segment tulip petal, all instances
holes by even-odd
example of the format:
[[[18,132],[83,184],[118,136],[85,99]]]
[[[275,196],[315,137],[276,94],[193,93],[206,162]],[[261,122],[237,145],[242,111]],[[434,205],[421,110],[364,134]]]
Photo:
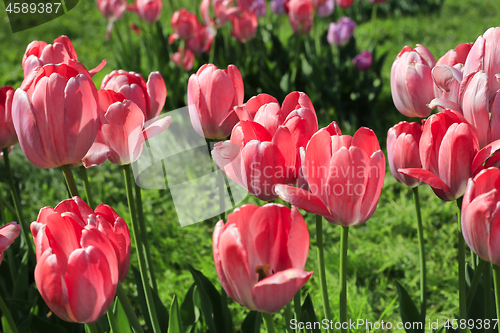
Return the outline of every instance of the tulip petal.
[[[150,100],[150,108],[149,112],[146,116],[146,120],[152,119],[158,117],[162,110],[164,106],[167,95],[167,89],[164,80],[159,72],[153,72],[148,76],[147,86],[147,90]]]
[[[448,92],[450,91],[449,84],[454,80],[460,83],[463,77],[463,73],[454,67],[447,65],[436,65],[432,70],[432,76],[436,85],[442,90]]]
[[[296,91],[288,94],[285,98],[282,104],[282,111],[285,118],[294,110],[302,108],[307,108],[315,112],[313,104],[307,94],[300,92]]]
[[[327,196],[322,189],[328,180],[332,154],[332,150],[327,148],[332,147],[332,140],[330,135],[327,130],[322,129],[313,135],[307,146],[305,156],[305,168],[306,178],[312,193],[320,199],[325,205],[328,201]]]
[[[241,186],[246,189],[246,183],[244,179],[242,174],[241,155],[241,150],[239,146],[229,141],[216,143],[211,153],[213,159],[215,164],[230,178],[234,181]]]
[[[361,223],[366,221],[371,218],[377,206],[384,182],[385,172],[385,158],[383,153],[380,149],[370,157],[370,162],[368,168],[366,171],[367,182],[364,190],[364,194],[361,205]]]
[[[405,169],[398,169],[398,172],[412,177],[420,180],[435,189],[441,190],[451,195],[451,191],[449,187],[437,176],[431,172],[423,169],[415,168],[409,168]]]
[[[214,262],[217,274],[220,282],[223,288],[226,292],[233,300],[235,297],[223,271],[219,248],[219,240],[220,236],[223,231],[225,226],[223,221],[221,219],[216,225],[214,229],[213,238],[213,252]]]
[[[287,185],[277,184],[274,189],[275,193],[284,201],[288,202],[292,205],[300,208],[310,212],[314,214],[320,215],[326,217],[331,215],[328,209],[322,201],[314,194],[305,190]]]
[[[489,144],[480,150],[474,157],[471,168],[471,175],[474,175],[478,173],[482,168],[484,163],[492,156],[496,154],[497,154],[500,149],[500,140],[497,140]]]
[[[260,124],[256,122],[250,121],[241,121],[233,128],[231,136],[231,142],[236,144],[242,149],[249,141],[255,140],[263,142],[272,140],[272,135]]]
[[[313,273],[299,269],[291,268],[284,271],[278,272],[258,282],[253,288],[251,293],[253,301],[260,312],[273,313],[280,310],[293,299],[293,297],[309,279]]]
[[[462,108],[456,103],[447,99],[439,98],[434,98],[428,105],[429,109],[433,109],[436,107],[440,107],[444,109],[453,110],[458,112],[461,114],[463,114]]]
[[[157,119],[149,124],[143,131],[144,139],[147,140],[161,133],[169,127],[172,121],[172,119],[169,115],[160,119]]]
[[[363,150],[368,156],[372,156],[376,152],[380,150],[380,146],[378,140],[374,131],[366,127],[362,127],[357,130],[352,139],[352,146],[355,146]]]
[[[304,268],[307,260],[310,240],[309,233],[307,226],[304,219],[301,214],[296,207],[291,207],[291,225],[290,230],[288,234],[288,241],[287,245],[288,253],[291,263],[291,267],[300,269]]]
[[[249,114],[252,121],[255,116],[255,115],[261,106],[262,106],[269,103],[274,103],[279,104],[278,100],[272,96],[271,95],[262,93],[249,99],[245,104],[245,107],[249,113]]]
[[[2,253],[7,250],[7,249],[15,240],[19,235],[21,230],[21,225],[16,223],[17,222],[11,222],[6,224],[0,228],[0,253]]]

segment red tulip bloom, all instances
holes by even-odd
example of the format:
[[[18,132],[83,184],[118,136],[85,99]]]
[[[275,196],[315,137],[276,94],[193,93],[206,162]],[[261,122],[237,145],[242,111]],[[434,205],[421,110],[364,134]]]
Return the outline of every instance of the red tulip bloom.
[[[115,21],[119,19],[127,9],[127,4],[126,0],[96,0],[98,8],[105,18],[109,21]]]
[[[0,263],[2,262],[3,258],[3,254],[19,235],[21,231],[21,225],[16,223],[17,222],[10,222],[1,227],[0,228]]]
[[[336,0],[337,5],[340,7],[345,9],[351,7],[354,1],[355,0]]]
[[[172,55],[171,59],[176,65],[180,67],[187,71],[191,70],[194,64],[195,58],[195,57],[192,51],[188,49],[183,52],[183,48],[179,47],[177,52]],[[181,66],[181,57],[183,57],[182,62],[182,67]]]
[[[113,164],[123,165],[130,164],[136,161],[142,153],[144,143],[148,139],[162,132],[169,127],[172,120],[169,116],[154,121],[150,120],[149,124],[145,125],[145,118],[143,112],[133,101],[126,99],[124,95],[110,90],[101,89],[99,92],[99,98],[101,113],[101,126],[97,135],[94,143],[82,161],[84,166],[88,168],[102,163],[108,158]]]
[[[199,21],[197,16],[193,13],[183,8],[178,10],[172,14],[171,23],[176,40],[177,38],[185,40],[190,38],[194,36],[203,26]],[[175,38],[171,36],[170,38]]]
[[[426,118],[430,113],[431,109],[427,105],[434,99],[434,86],[431,71],[435,64],[435,59],[428,49],[421,45],[418,45],[414,50],[409,46],[405,46],[395,59],[391,69],[391,90],[394,103],[399,112],[408,117],[415,117]]]
[[[76,61],[71,60],[70,64],[48,65],[35,69],[26,77],[21,86],[15,93],[12,105],[12,116],[15,129],[19,139],[20,146],[28,160],[35,165],[42,168],[50,168],[77,163],[83,158],[94,141],[99,125],[98,119],[99,115],[97,90],[88,73],[82,65]]]
[[[462,215],[461,219],[462,231],[465,240],[470,249],[476,253],[480,258],[496,265],[500,265],[500,244],[499,240],[500,232],[500,216],[499,212],[500,194],[500,170],[496,168],[490,168],[482,171],[473,178],[469,180],[462,204]]]
[[[130,236],[128,228],[124,220],[118,216],[111,207],[101,204],[94,211],[78,197],[63,201],[54,208],[48,207],[42,208],[36,221],[31,224],[31,229],[36,247],[37,264],[35,268],[35,281],[39,291],[46,303],[55,314],[65,321],[88,323],[97,321],[107,310],[115,296],[118,281],[123,280],[128,270],[130,251]]]
[[[365,222],[374,214],[383,185],[385,173],[385,159],[375,134],[372,130],[364,127],[359,129],[354,136],[343,135],[335,122],[313,135],[306,148],[304,162],[304,174],[310,188],[310,192],[303,189],[284,185],[277,185],[274,189],[282,200],[289,202],[293,205],[324,217],[331,223],[347,226],[357,225]]]
[[[422,162],[422,168],[398,169],[401,173],[418,179],[430,185],[438,197],[446,201],[452,201],[460,197],[464,194],[468,179],[473,175],[473,161],[479,150],[478,138],[474,129],[460,114],[454,111],[445,110],[428,118],[423,127],[419,148],[420,158]]]
[[[387,158],[391,173],[397,181],[409,187],[416,187],[423,183],[419,180],[401,173],[397,170],[407,168],[421,168],[422,166],[419,153],[419,144],[422,133],[422,124],[415,122],[411,123],[405,122],[401,122],[389,129],[387,137]]]
[[[213,236],[213,252],[216,271],[223,288],[232,299],[252,310],[270,313],[277,312],[292,300],[294,296],[308,280],[313,272],[304,271],[309,249],[309,234],[304,219],[296,208],[290,209],[282,205],[274,204],[268,204],[261,207],[250,205],[244,205],[228,215],[228,219],[226,225],[222,220],[216,225]]]
[[[0,87],[0,150],[8,147],[13,145],[18,142],[17,135],[15,131],[13,122],[12,117],[12,103],[15,90],[9,86]]]
[[[149,23],[153,23],[157,21],[160,17],[162,12],[163,4],[163,0],[136,0],[134,4],[127,6],[127,10],[134,12],[139,15],[141,19]]]
[[[287,4],[288,8],[288,12],[289,20],[291,24],[292,28],[296,34],[305,34],[309,33],[312,27],[314,16],[314,7],[313,3],[309,0],[290,0]]]
[[[228,12],[228,16],[231,22],[232,26],[232,31],[231,35],[236,38],[239,42],[244,43],[252,39],[255,33],[258,23],[257,17],[255,13],[251,12],[244,12],[238,9],[238,7],[233,7]]]
[[[278,197],[272,188],[277,184],[295,184],[299,176],[298,171],[301,165],[299,150],[305,146],[318,127],[316,115],[310,99],[303,92],[293,92],[286,97],[281,108],[274,97],[264,94],[251,98],[244,106],[236,107],[235,110],[241,121],[234,127],[229,141],[217,143],[214,147],[212,154],[214,161],[228,176],[255,196],[264,201],[274,200]]]
[[[206,64],[199,68],[196,74],[191,75],[188,84],[187,96],[190,116],[192,125],[198,134],[210,139],[219,140],[227,137],[238,121],[238,117],[233,111],[233,107],[243,103],[244,91],[243,81],[240,73],[237,67],[233,65],[229,65],[227,70],[218,69],[214,64]]]
[[[55,39],[53,44],[48,44],[43,41],[32,41],[27,47],[24,55],[23,56],[22,65],[25,78],[30,71],[37,67],[46,65],[47,64],[57,64],[62,63],[69,64],[69,60],[78,60],[76,52],[71,41],[68,37],[63,35]],[[99,66],[89,71],[91,76],[98,72],[105,66],[106,62],[104,59]]]

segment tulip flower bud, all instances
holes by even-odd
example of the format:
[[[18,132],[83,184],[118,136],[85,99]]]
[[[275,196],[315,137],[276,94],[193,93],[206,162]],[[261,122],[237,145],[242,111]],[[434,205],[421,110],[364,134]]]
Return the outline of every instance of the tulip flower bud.
[[[287,4],[289,0],[271,0],[270,5],[271,11],[276,14],[280,14],[282,15],[287,13],[286,4]]]
[[[141,19],[149,23],[153,23],[157,21],[160,17],[162,12],[163,4],[163,0],[136,0],[134,5],[129,5],[127,9],[138,14]]]
[[[359,54],[353,59],[353,63],[359,72],[360,71],[366,71],[371,67],[372,63],[372,53],[366,50],[364,51],[363,51]]]
[[[394,103],[399,112],[408,117],[415,117],[426,118],[430,113],[431,109],[427,105],[434,99],[434,84],[431,71],[435,64],[435,60],[432,54],[423,45],[418,45],[414,50],[409,46],[405,46],[395,59],[391,69],[391,90]]]
[[[231,35],[236,38],[239,42],[244,43],[252,39],[255,33],[258,23],[257,16],[252,12],[244,12],[240,11],[237,7],[233,7],[235,10],[228,11],[228,16],[231,22],[233,31],[232,31]]]
[[[77,196],[63,201],[54,208],[48,207],[42,208],[36,221],[31,224],[31,230],[36,248],[37,263],[35,269],[35,282],[41,295],[49,307],[57,316],[66,321],[85,323],[91,323],[97,321],[107,310],[114,298],[118,282],[124,279],[128,270],[130,255],[130,236],[128,228],[124,220],[119,217],[111,207],[101,204],[94,211]]]
[[[99,10],[107,20],[111,21],[115,21],[119,19],[123,14],[127,8],[127,4],[126,0],[96,0],[97,5]]]
[[[422,133],[422,124],[415,122],[411,123],[405,122],[401,122],[389,129],[387,137],[387,158],[391,173],[397,181],[409,187],[415,187],[421,185],[421,181],[412,177],[399,173],[398,169],[411,168],[421,168],[422,166],[419,153],[419,144]]]
[[[312,27],[314,16],[314,6],[310,0],[290,0],[287,5],[288,5],[288,12],[289,20],[293,30],[297,34],[308,34]]]
[[[9,86],[0,87],[0,150],[11,146],[18,142],[17,135],[14,126],[12,118],[12,103],[15,90]]]
[[[22,229],[21,225],[16,223],[17,222],[10,222],[1,227],[0,228],[0,263],[2,262],[3,258],[3,254],[19,235]]]
[[[321,17],[326,17],[332,14],[334,10],[335,6],[335,0],[327,0],[322,2],[318,2],[318,4],[315,4],[315,5],[317,9],[317,15]]]
[[[340,45],[344,44],[351,38],[356,27],[355,22],[348,17],[343,16],[337,23],[332,22],[329,26],[327,37],[328,42],[332,45]]]
[[[229,214],[226,225],[222,220],[216,225],[213,236],[213,252],[216,271],[223,288],[232,299],[252,310],[270,313],[277,312],[292,300],[294,296],[309,279],[313,272],[304,271],[309,249],[309,233],[304,220],[299,211],[295,208],[290,209],[282,205],[274,204],[268,204],[261,207],[246,204]]]

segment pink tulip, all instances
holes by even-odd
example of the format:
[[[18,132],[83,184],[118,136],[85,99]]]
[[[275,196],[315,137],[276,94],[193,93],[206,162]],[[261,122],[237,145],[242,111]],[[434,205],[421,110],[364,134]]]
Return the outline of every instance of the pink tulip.
[[[202,28],[202,24],[199,21],[197,15],[183,8],[173,13],[171,20],[171,24],[175,35],[177,35],[177,38],[185,40],[190,38],[194,36],[197,31]]]
[[[258,22],[257,17],[254,13],[249,11],[247,12],[240,11],[237,7],[233,7],[232,10],[228,11],[228,16],[231,22],[232,26],[232,31],[231,36],[235,37],[239,43],[244,43],[252,39],[258,26]]]
[[[69,64],[69,60],[78,60],[76,52],[71,41],[68,37],[63,35],[55,39],[53,44],[48,44],[43,41],[32,41],[27,47],[23,56],[22,65],[25,78],[30,71],[37,67],[49,64],[57,64],[62,63]],[[99,66],[89,71],[90,75],[92,76],[101,70],[105,66],[106,62],[104,59]]]
[[[149,120],[149,125],[145,126],[145,118],[143,113],[139,106],[129,99],[126,99],[124,95],[111,90],[101,89],[99,92],[99,99],[101,111],[101,127],[94,143],[82,161],[84,166],[88,168],[102,163],[108,158],[113,164],[126,165],[135,162],[141,155],[145,141],[167,129],[172,121],[171,117],[166,117],[153,121]]]
[[[344,9],[351,7],[354,1],[355,0],[336,0],[338,6]]]
[[[159,116],[163,108],[167,94],[167,90],[163,78],[159,72],[151,72],[146,83],[145,79],[140,74],[133,72],[127,72],[123,70],[115,70],[105,76],[101,84],[101,89],[112,90],[123,94],[127,100],[128,98],[140,107],[144,114],[145,120],[146,122]]]
[[[222,220],[216,225],[213,236],[213,251],[216,270],[222,286],[229,296],[235,301],[252,310],[270,313],[277,312],[283,308],[309,279],[313,272],[304,271],[309,249],[309,232],[302,216],[296,208],[290,209],[282,205],[274,204],[268,204],[261,207],[250,205],[244,205],[228,215],[228,219],[226,225]]]
[[[287,3],[288,9],[288,14],[290,23],[295,33],[301,34],[305,34],[309,33],[312,27],[314,16],[314,6],[310,0],[291,0]]]
[[[171,60],[178,66],[181,67],[181,57],[182,59],[182,68],[186,71],[187,71],[191,70],[194,64],[195,58],[195,57],[192,51],[188,49],[187,50],[183,52],[183,48],[179,46],[178,51],[171,56]]]
[[[36,248],[37,264],[35,268],[35,281],[39,291],[46,303],[57,316],[66,321],[89,323],[97,321],[107,310],[114,298],[118,282],[124,279],[128,271],[130,252],[130,236],[128,228],[124,220],[118,216],[111,207],[101,204],[94,211],[78,197],[73,197],[58,204],[55,208],[47,207],[41,209],[36,222],[31,223],[31,230]]]
[[[98,8],[105,18],[109,21],[115,21],[119,19],[124,13],[127,8],[127,4],[126,0],[96,0]]]
[[[79,162],[87,152],[95,139],[99,125],[98,119],[99,115],[97,90],[88,73],[82,65],[76,61],[70,59],[70,64],[46,65],[33,70],[24,80],[20,88],[15,91],[12,106],[12,116],[15,129],[19,139],[20,146],[28,160],[35,165],[42,168],[52,168]]]
[[[184,9],[175,12],[172,17],[171,22],[174,32],[169,38],[168,42],[171,44],[177,39],[181,39],[186,40],[186,49],[191,50],[195,55],[210,50],[215,34],[215,29],[212,21],[209,15],[208,0],[204,0],[200,8],[200,9],[205,19],[209,21],[204,25],[200,23],[196,15]]]
[[[348,17],[343,16],[337,23],[330,23],[327,35],[327,39],[330,45],[340,45],[344,44],[351,38],[356,27],[355,22]]]
[[[426,118],[430,113],[431,109],[427,105],[434,99],[434,86],[431,71],[435,64],[435,59],[428,49],[418,44],[414,50],[409,46],[405,46],[395,59],[391,69],[391,90],[394,103],[399,112],[408,117],[415,117]]]
[[[0,87],[0,151],[3,149],[11,146],[18,142],[17,135],[15,131],[13,122],[12,117],[12,103],[15,90],[9,86]]]
[[[287,4],[290,0],[271,0],[270,3],[270,7],[272,12],[274,13],[284,15],[282,14],[287,14],[287,8],[286,10]]]
[[[462,204],[462,215],[461,219],[462,231],[465,240],[470,249],[476,253],[482,259],[496,265],[500,265],[500,242],[498,241],[500,224],[499,204],[500,200],[500,170],[496,168],[488,168],[469,180]]]
[[[478,37],[476,41],[471,48],[464,65],[463,74],[464,74],[464,78],[474,71],[482,70],[489,76],[488,87],[488,94],[487,99],[489,100],[493,99],[500,87],[500,83],[498,80],[500,72],[500,58],[497,56],[500,49],[500,27],[488,29],[483,35]]]
[[[387,158],[391,173],[397,181],[409,187],[415,187],[421,185],[421,181],[412,177],[399,173],[398,170],[408,168],[421,168],[422,166],[419,153],[419,144],[422,133],[422,124],[418,122],[409,123],[404,121],[397,124],[389,129],[387,137]]]
[[[372,53],[366,50],[364,51],[363,51],[355,57],[352,61],[358,71],[366,71],[371,67],[372,63]]]
[[[217,143],[214,147],[212,154],[215,163],[232,179],[259,199],[266,201],[273,200],[278,197],[272,188],[277,184],[295,184],[299,176],[298,171],[301,165],[300,148],[305,146],[318,127],[316,115],[309,98],[304,93],[294,92],[285,97],[282,108],[273,97],[264,93],[249,100],[244,106],[236,107],[235,110],[241,121],[234,127],[229,141]]]
[[[460,114],[454,111],[444,110],[443,112],[433,115],[427,119],[423,127],[419,150],[422,168],[416,168],[398,169],[401,173],[418,179],[430,185],[438,197],[446,201],[452,201],[460,197],[464,194],[468,179],[473,175],[473,161],[479,150],[478,138],[475,130]]]
[[[157,21],[160,17],[162,12],[163,4],[163,0],[135,0],[135,4],[129,5],[127,8],[127,10],[134,12],[139,15],[141,19],[149,23],[153,23]]]
[[[232,0],[212,0],[212,4],[214,11],[214,13],[217,23],[218,26],[222,26],[227,22],[228,18],[227,12],[229,6],[232,2]],[[204,23],[208,24],[209,19],[207,18],[206,18]],[[205,14],[205,17],[209,17],[208,14],[208,6],[207,9],[207,14]],[[210,0],[205,0],[208,1]]]
[[[219,140],[228,136],[234,126],[238,121],[238,117],[233,111],[233,107],[243,103],[244,91],[243,81],[240,73],[237,67],[233,65],[229,65],[227,70],[218,69],[214,64],[206,64],[199,68],[196,74],[191,75],[188,84],[188,89],[187,96],[190,116],[192,125],[198,134],[210,139]]]
[[[19,235],[21,231],[21,225],[16,223],[17,222],[10,222],[1,227],[0,228],[0,264],[3,260],[3,254],[15,240]]]
[[[316,4],[314,4],[317,9],[317,15],[321,17],[325,17],[329,16],[334,12],[335,4],[335,0],[327,0],[325,1],[319,1],[318,0]]]
[[[375,134],[372,130],[365,127],[359,129],[354,136],[343,135],[335,122],[313,135],[306,148],[304,162],[304,174],[310,188],[310,192],[303,189],[284,185],[276,185],[275,191],[281,199],[293,205],[324,217],[331,223],[347,226],[357,225],[366,222],[373,214],[376,208],[383,185],[385,172],[385,159]]]
[[[267,13],[267,4],[265,0],[254,0],[249,10],[251,12],[255,14],[258,18],[263,17],[265,17]]]

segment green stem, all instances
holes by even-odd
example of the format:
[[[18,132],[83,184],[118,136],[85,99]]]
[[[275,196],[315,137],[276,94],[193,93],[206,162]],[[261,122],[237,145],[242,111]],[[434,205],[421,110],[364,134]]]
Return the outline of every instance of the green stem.
[[[457,199],[458,215],[458,257],[459,291],[459,319],[467,319],[466,306],[466,292],[465,269],[465,243],[462,232],[461,227],[461,214],[462,198]],[[461,332],[465,332],[465,330],[460,329]]]
[[[8,307],[1,296],[0,294],[0,310],[1,310],[3,317],[4,315],[6,319],[11,331],[14,333],[17,333],[18,331],[14,320],[10,311]]]
[[[480,261],[477,267],[474,272],[474,276],[470,286],[466,301],[466,308],[467,312],[468,312],[473,300],[475,292],[479,283],[483,269],[486,263],[484,260],[480,260]]]
[[[416,213],[417,214],[418,228],[417,226],[419,248],[420,264],[420,303],[421,305],[420,314],[422,322],[425,323],[426,313],[426,268],[425,249],[425,245],[421,212],[419,196],[418,187],[412,188],[414,197]]]
[[[111,329],[110,333],[119,333],[120,331],[117,325],[115,316],[113,312],[113,302],[108,309],[107,313],[109,324]]]
[[[64,165],[61,167],[71,196],[79,196],[79,193],[70,165]]]
[[[87,332],[92,333],[99,333],[99,331],[97,327],[96,323],[87,323],[85,324],[86,330]]]
[[[287,333],[293,333],[293,331],[290,324],[289,326],[289,324],[293,318],[293,314],[291,306],[291,303],[288,303],[284,308],[285,325]]]
[[[28,222],[24,218],[22,212],[22,208],[19,195],[15,184],[10,164],[9,153],[8,148],[3,148],[3,154],[6,171],[12,198],[14,203],[15,208],[20,225],[21,223],[24,239],[27,245],[30,259],[34,262],[36,262],[35,254],[34,247],[33,249],[34,244],[32,239],[30,239],[30,228]]]
[[[140,233],[142,242],[145,250],[146,260],[146,264],[149,275],[149,278],[155,292],[158,292],[156,280],[151,255],[147,234],[143,209],[142,194],[141,188],[135,183],[135,197],[138,215],[138,218],[140,226]]]
[[[497,319],[500,319],[500,267],[494,264],[492,265],[493,269],[494,282],[495,292],[495,300],[497,315]],[[500,333],[500,326],[499,328],[498,327]]]
[[[332,318],[331,313],[328,295],[328,291],[327,287],[325,269],[325,264],[323,244],[322,225],[322,216],[316,214],[316,238],[318,254],[318,261],[320,273],[320,282],[322,297],[323,306],[325,318],[329,320]],[[329,324],[328,328],[328,332],[331,333],[332,330]]]
[[[485,307],[484,318],[489,318],[489,319],[493,318],[492,303],[492,288],[491,284],[492,276],[492,265],[488,262],[486,262],[486,266],[484,268],[484,287],[485,293],[484,291],[485,298],[484,296]],[[486,332],[488,332],[493,331],[490,329],[486,329],[485,333]],[[497,304],[497,309],[498,307],[498,302]]]
[[[87,200],[88,205],[93,209],[95,209],[95,208],[90,187],[87,170],[84,166],[81,166],[80,169],[82,179]]]
[[[300,288],[299,290],[295,295],[293,300],[294,304],[295,319],[298,321],[302,320],[301,319],[302,314],[301,303],[301,293]]]
[[[143,286],[150,319],[153,327],[152,328],[154,333],[160,333],[160,328],[157,317],[152,294],[146,270],[144,250],[140,235],[139,227],[136,216],[137,216],[136,208],[133,197],[133,189],[134,183],[132,179],[130,164],[123,166],[127,195],[127,199],[129,208],[132,227],[132,234],[138,254],[139,269]]]
[[[268,313],[262,312],[262,316],[265,322],[267,330],[268,333],[275,333],[275,332],[272,315]]]
[[[144,333],[142,328],[136,315],[134,309],[131,304],[129,300],[126,292],[121,283],[119,283],[117,289],[117,296],[122,306],[130,324],[136,333]]]
[[[340,269],[340,311],[340,322],[342,323],[341,330],[342,333],[348,332],[343,323],[347,323],[347,288],[346,284],[347,268],[347,263],[348,241],[348,235],[349,227],[345,226],[342,226],[341,241],[341,246]]]

